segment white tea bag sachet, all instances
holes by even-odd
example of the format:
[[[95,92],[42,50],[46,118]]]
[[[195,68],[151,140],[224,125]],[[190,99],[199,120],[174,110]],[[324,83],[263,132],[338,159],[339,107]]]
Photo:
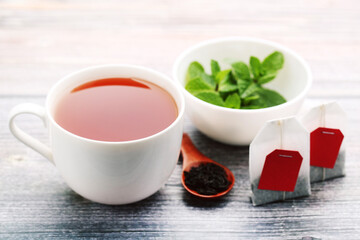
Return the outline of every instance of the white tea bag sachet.
[[[267,122],[263,128],[258,133],[250,145],[249,167],[249,171],[252,194],[251,198],[254,206],[272,202],[306,196],[311,194],[309,170],[310,153],[309,133],[295,117],[290,117]]]
[[[346,114],[339,104],[335,102],[330,102],[332,103],[323,104],[313,108],[306,114],[302,116],[301,121],[304,126],[310,133],[310,174],[311,182],[323,181],[327,179],[344,176],[345,174],[345,146],[343,141],[346,129]]]

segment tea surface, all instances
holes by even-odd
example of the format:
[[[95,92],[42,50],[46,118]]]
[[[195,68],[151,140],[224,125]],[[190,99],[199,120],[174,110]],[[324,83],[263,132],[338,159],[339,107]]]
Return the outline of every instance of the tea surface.
[[[54,117],[56,122],[62,127],[68,131],[79,136],[95,140],[106,141],[126,141],[144,138],[160,132],[169,126],[174,122],[177,116],[178,112],[174,99],[162,88],[152,83],[143,80],[128,78],[107,78],[88,82],[75,88],[61,98],[56,107]]]

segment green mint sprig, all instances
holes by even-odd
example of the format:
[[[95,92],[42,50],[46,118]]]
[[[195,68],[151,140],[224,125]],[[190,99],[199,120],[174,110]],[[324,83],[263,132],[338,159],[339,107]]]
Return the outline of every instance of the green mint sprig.
[[[189,65],[186,77],[186,84],[185,89],[198,98],[206,102],[219,106],[236,109],[254,109],[265,108],[275,106],[286,102],[285,98],[277,92],[273,90],[265,88],[261,86],[275,79],[278,72],[283,67],[284,61],[284,57],[281,52],[275,51],[268,56],[261,62],[257,57],[251,56],[249,61],[249,65],[241,61],[233,63],[231,69],[221,70],[218,62],[211,59],[211,74],[207,74],[201,64],[195,61]]]

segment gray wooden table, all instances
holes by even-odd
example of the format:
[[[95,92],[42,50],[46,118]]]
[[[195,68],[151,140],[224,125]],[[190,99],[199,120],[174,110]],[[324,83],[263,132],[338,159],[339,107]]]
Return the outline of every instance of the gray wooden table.
[[[0,239],[138,238],[167,238],[295,239],[310,236],[326,239],[360,239],[360,129],[359,125],[360,85],[360,2],[355,0],[290,1],[280,0],[240,1],[236,0],[220,1],[207,0],[195,1],[158,0],[108,1],[22,1],[0,0]],[[88,66],[107,63],[125,63],[143,65],[171,75],[171,67],[176,57],[186,48],[205,39],[233,35],[259,37],[275,41],[294,49],[308,61],[313,71],[314,83],[307,101],[312,104],[337,99],[349,115],[349,131],[347,141],[346,177],[312,185],[312,196],[254,208],[249,202],[248,159],[248,147],[236,147],[224,145],[211,140],[199,133],[190,122],[186,122],[185,131],[189,132],[197,147],[208,156],[229,167],[235,174],[236,182],[233,190],[225,197],[217,200],[207,201],[196,199],[185,192],[180,183],[181,161],[165,186],[148,199],[127,206],[107,206],[93,203],[75,194],[64,182],[56,169],[38,154],[18,142],[10,133],[7,126],[7,114],[14,105],[24,102],[44,103],[46,93],[53,84],[63,76],[75,70]],[[24,116],[18,121],[22,128],[43,141],[47,141],[46,131],[35,117]]]

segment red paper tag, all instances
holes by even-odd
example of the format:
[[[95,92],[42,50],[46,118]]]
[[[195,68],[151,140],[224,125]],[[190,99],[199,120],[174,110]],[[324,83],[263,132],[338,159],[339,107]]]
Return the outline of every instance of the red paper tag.
[[[298,151],[276,149],[274,151],[267,155],[265,161],[261,176],[258,187],[258,189],[280,191],[286,191],[293,192],[295,188],[299,172],[303,158]]]
[[[344,136],[339,129],[335,129],[319,127],[311,133],[310,138],[310,165],[319,167],[328,168],[333,168],[337,159],[339,152]]]

